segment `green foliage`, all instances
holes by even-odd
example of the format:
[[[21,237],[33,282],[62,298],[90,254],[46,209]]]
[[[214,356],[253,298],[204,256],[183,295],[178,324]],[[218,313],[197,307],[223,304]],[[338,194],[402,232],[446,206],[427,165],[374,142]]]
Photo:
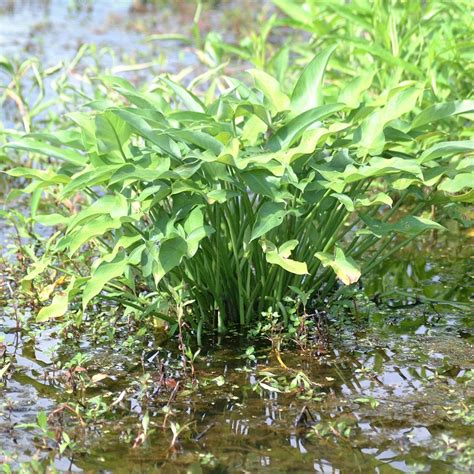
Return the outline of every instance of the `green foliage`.
[[[416,80],[424,85],[426,103],[466,98],[472,95],[473,55],[471,2],[464,0],[455,3],[432,0],[421,2],[409,2],[398,0],[381,0],[373,2],[366,0],[356,0],[349,2],[342,0],[273,0],[277,12],[266,18],[262,15],[258,22],[260,26],[255,32],[249,24],[245,26],[245,33],[229,44],[219,33],[212,31],[202,40],[195,42],[199,59],[208,66],[217,67],[230,58],[252,63],[256,67],[272,74],[282,82],[287,80],[306,67],[316,53],[334,46],[338,46],[329,71],[331,82],[338,87],[341,102],[352,101],[351,106],[356,107],[358,93],[372,87],[373,91],[381,92],[395,87],[403,80]],[[344,79],[348,74],[352,79],[349,83]]]
[[[439,101],[449,98],[464,98],[472,92],[471,79],[473,73],[472,64],[472,40],[473,22],[471,12],[471,2],[463,0],[455,3],[430,0],[425,2],[406,2],[398,0],[383,0],[372,2],[365,0],[356,0],[349,3],[342,0],[315,1],[311,0],[273,0],[273,2],[286,17],[283,23],[297,30],[311,33],[311,41],[291,41],[291,47],[303,57],[310,58],[321,45],[340,44],[333,68],[338,72],[343,72],[356,76],[352,88],[363,87],[364,82],[358,82],[362,71],[366,71],[374,80],[380,90],[395,86],[400,80],[409,78],[422,82]]]
[[[82,158],[76,153],[59,148],[61,144],[73,145],[79,136],[67,129],[71,120],[67,114],[76,110],[85,102],[97,100],[112,104],[113,97],[106,98],[107,88],[94,80],[98,75],[118,69],[126,72],[138,66],[123,65],[117,66],[117,54],[109,48],[99,48],[93,44],[83,44],[73,57],[46,68],[38,58],[32,57],[22,61],[0,56],[0,146],[11,137],[19,138],[26,132],[37,138],[50,141],[48,156],[52,158],[69,160],[73,163]],[[38,167],[38,163],[23,160],[20,153],[7,153],[0,148],[0,170],[20,164],[32,168]],[[11,183],[0,174],[0,195],[7,194]],[[108,143],[99,143],[100,149],[106,149]],[[120,60],[129,62],[130,58],[119,56]],[[146,64],[146,68],[154,66],[153,61]],[[40,151],[44,153],[47,145],[43,144]],[[17,193],[12,196],[13,200],[18,197]]]
[[[53,298],[52,305],[40,311],[39,320],[61,316],[79,292],[85,312],[99,295],[131,310],[161,317],[176,326],[184,312],[200,334],[203,324],[214,325],[222,332],[229,323],[250,324],[269,306],[276,307],[297,288],[315,306],[341,283],[351,284],[426,230],[444,229],[422,214],[435,202],[450,202],[450,192],[472,196],[472,182],[462,176],[471,173],[471,159],[465,155],[472,150],[472,141],[436,142],[429,125],[474,110],[473,101],[442,104],[420,111],[421,83],[404,82],[372,99],[359,87],[355,101],[343,87],[338,95],[346,97],[345,103],[326,97],[322,90],[324,71],[333,51],[332,47],[315,56],[288,93],[278,80],[261,71],[251,71],[254,86],[227,77],[230,88],[215,99],[201,100],[195,92],[167,78],[159,78],[148,90],[140,91],[124,79],[107,76],[101,80],[111,93],[123,95],[123,104],[109,105],[100,100],[90,103],[91,112],[73,112],[67,135],[28,135],[7,144],[8,149],[27,150],[31,156],[43,155],[58,163],[57,169],[14,168],[8,174],[33,180],[24,192],[49,196],[62,203],[71,199],[84,203],[81,210],[71,216],[60,209],[53,215],[34,215],[36,222],[59,225],[65,230],[59,238],[53,237],[50,248],[39,258],[38,266],[64,268],[64,254],[76,260],[87,247],[96,257],[87,275],[68,268],[69,288]],[[163,301],[174,301],[175,305],[163,307]],[[281,312],[286,326],[289,316]]]

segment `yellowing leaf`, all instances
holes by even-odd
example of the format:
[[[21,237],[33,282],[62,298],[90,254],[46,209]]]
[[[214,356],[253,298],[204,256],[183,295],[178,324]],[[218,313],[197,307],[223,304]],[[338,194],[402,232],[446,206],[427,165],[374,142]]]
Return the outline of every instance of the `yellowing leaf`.
[[[93,375],[91,379],[93,383],[97,383],[101,381],[107,379],[105,378],[109,378],[109,375],[102,373],[98,373],[98,374]]]
[[[351,257],[346,257],[342,249],[337,246],[334,257],[326,252],[319,252],[314,255],[320,260],[324,267],[330,266],[334,271],[338,277],[344,284],[349,285],[358,281],[361,275],[360,267],[358,265]]]
[[[291,252],[299,242],[296,240],[292,240],[283,244],[277,251],[275,245],[268,241],[262,241],[261,244],[265,254],[267,262],[273,264],[278,265],[287,271],[294,274],[303,275],[308,274],[308,271],[306,263],[293,260],[288,258]]]
[[[69,298],[69,294],[73,287],[75,282],[75,278],[73,277],[67,289],[55,295],[50,305],[42,308],[39,312],[36,318],[36,322],[43,322],[63,316],[66,312],[68,308]]]

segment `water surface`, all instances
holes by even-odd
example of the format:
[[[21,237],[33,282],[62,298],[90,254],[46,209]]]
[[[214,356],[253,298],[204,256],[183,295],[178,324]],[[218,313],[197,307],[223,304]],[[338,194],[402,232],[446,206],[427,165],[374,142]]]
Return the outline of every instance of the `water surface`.
[[[93,320],[85,323],[89,338],[73,332],[66,338],[62,326],[41,332],[18,328],[11,303],[4,308],[0,331],[4,333],[8,358],[12,366],[1,390],[0,438],[4,452],[21,462],[37,457],[61,470],[159,472],[468,472],[472,466],[474,371],[473,322],[471,308],[433,303],[418,303],[416,297],[393,296],[361,313],[360,319],[346,316],[345,322],[331,323],[326,338],[305,351],[281,351],[284,368],[272,352],[256,344],[256,361],[245,360],[244,353],[252,342],[232,334],[220,340],[213,336],[196,361],[197,383],[191,386],[182,377],[180,358],[175,345],[161,342],[148,333],[134,338],[135,349],[126,347],[133,341],[119,323],[116,343],[107,342],[106,330],[96,329],[98,340],[90,342]],[[403,295],[415,282],[419,298],[428,293],[433,300],[447,288],[457,288],[451,294],[452,301],[467,302],[472,295],[473,261],[468,252],[469,239],[447,242],[444,238],[425,253],[416,248],[395,260],[366,286],[382,294],[385,281],[398,281]],[[66,431],[75,441],[77,446],[60,457],[43,445],[37,429],[17,428],[18,424],[33,423],[39,410],[50,412],[67,404],[81,407],[81,416],[88,416],[85,428],[68,410],[50,419],[52,428]],[[79,351],[83,360],[81,372],[77,374],[74,388],[65,366]],[[149,415],[151,431],[143,444],[134,448],[145,412]],[[186,427],[173,448],[169,448],[171,437],[170,421]],[[288,386],[303,371],[311,388],[288,390]],[[108,377],[92,384],[98,373]],[[171,410],[166,418],[164,406]]]

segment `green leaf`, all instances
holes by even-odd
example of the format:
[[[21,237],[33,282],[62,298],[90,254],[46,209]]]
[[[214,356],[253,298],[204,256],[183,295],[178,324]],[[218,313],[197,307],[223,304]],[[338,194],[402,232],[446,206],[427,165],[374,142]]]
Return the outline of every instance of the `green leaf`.
[[[13,76],[14,74],[14,68],[12,62],[7,59],[4,55],[0,55],[0,67],[9,73]]]
[[[393,55],[390,51],[376,44],[371,40],[359,39],[354,37],[338,35],[338,40],[345,43],[345,42],[354,44],[356,49],[364,51],[373,56],[380,58],[388,64],[403,68],[420,78],[423,78],[423,71],[413,63],[405,60]]]
[[[330,195],[340,201],[344,206],[348,212],[353,212],[355,209],[354,204],[351,198],[348,196],[344,194],[340,193],[333,193]]]
[[[207,193],[206,197],[209,203],[213,204],[214,202],[223,203],[231,199],[240,195],[241,194],[239,192],[225,189],[215,189]]]
[[[110,76],[107,75],[99,77],[105,85],[113,89],[126,98],[133,104],[140,108],[144,109],[148,108],[160,111],[167,105],[164,100],[159,94],[147,92],[139,92],[130,82],[123,78],[115,76]]]
[[[360,26],[366,30],[370,31],[372,27],[371,22],[367,20],[367,16],[366,12],[362,10],[358,4],[350,5],[351,4],[343,5],[339,5],[334,2],[325,2],[330,10],[332,10],[337,13],[340,17],[347,19],[349,23]]]
[[[418,160],[419,163],[422,164],[427,162],[441,157],[446,158],[455,154],[462,153],[466,153],[474,151],[474,140],[468,140],[464,141],[459,141],[441,142],[434,145],[423,152]]]
[[[163,241],[160,245],[156,265],[153,271],[153,275],[157,285],[165,275],[181,263],[182,259],[188,252],[188,247],[186,242],[181,236],[176,236]]]
[[[124,150],[124,146],[128,140],[131,134],[131,129],[128,123],[123,120],[115,114],[110,111],[105,111],[105,112],[96,116],[95,123],[96,128],[95,133],[96,146],[98,154],[109,154],[115,151],[122,161],[123,161],[121,154]]]
[[[294,118],[284,126],[278,129],[276,133],[272,135],[268,141],[266,148],[272,151],[276,151],[288,148],[292,143],[294,141],[299,138],[308,127],[316,122],[325,118],[343,109],[345,104],[329,104],[306,111]]]
[[[370,88],[375,72],[369,72],[369,73],[356,77],[347,84],[340,92],[337,101],[338,102],[346,104],[349,108],[354,109],[359,107],[361,101],[360,99],[363,92]]]
[[[306,66],[298,80],[293,90],[291,98],[291,110],[293,115],[298,115],[306,111],[323,105],[323,95],[322,91],[324,74],[330,57],[336,48],[336,46],[331,46],[314,57],[310,63]]]
[[[311,15],[308,15],[308,12],[302,5],[290,0],[272,0],[276,5],[292,19],[309,27],[312,27],[313,23]]]
[[[324,267],[330,266],[333,269],[337,276],[344,284],[349,285],[358,281],[361,275],[361,271],[359,265],[350,257],[346,256],[341,248],[337,247],[336,246],[335,255],[333,256],[325,252],[318,252],[314,255],[320,260]]]
[[[71,256],[84,244],[94,237],[101,236],[111,230],[120,228],[122,224],[119,219],[114,219],[107,215],[99,215],[99,216],[89,221],[72,234],[68,245],[69,249],[69,255]]]
[[[170,186],[167,183],[161,182],[155,185],[146,187],[140,194],[138,197],[138,201],[143,201],[152,196],[154,202],[158,203],[165,197],[170,194],[171,190]]]
[[[66,217],[60,214],[52,213],[53,214],[41,215],[36,215],[33,220],[41,225],[48,226],[67,225],[71,221],[72,217]]]
[[[29,268],[28,274],[24,276],[21,281],[30,281],[34,279],[44,271],[51,264],[51,260],[52,259],[43,257],[42,259],[33,263]]]
[[[255,145],[260,143],[260,137],[268,130],[268,126],[261,119],[254,115],[252,116],[245,122],[241,136],[242,142],[246,143],[250,145]]]
[[[287,214],[284,203],[265,202],[259,209],[256,218],[251,234],[250,241],[252,241],[260,237],[274,228],[279,226],[283,221],[284,218]]]
[[[46,430],[48,427],[48,422],[46,412],[42,411],[40,411],[37,415],[37,423],[40,428],[44,430]]]
[[[102,262],[94,271],[90,279],[87,283],[83,291],[82,298],[82,304],[84,310],[90,301],[103,290],[104,286],[113,279],[122,276],[128,267],[128,261],[124,253],[119,253],[112,262]]]
[[[391,233],[399,233],[409,235],[416,235],[428,230],[446,230],[443,226],[429,219],[416,216],[407,216],[394,223],[386,223],[372,218],[367,215],[362,215],[359,215],[366,225],[368,227],[360,230],[356,233],[360,235],[369,234],[374,235],[380,238]]]
[[[158,147],[164,152],[174,157],[178,158],[180,155],[180,150],[176,143],[166,134],[153,128],[144,117],[140,116],[140,112],[136,109],[114,109],[114,113],[116,114],[129,124],[136,133],[145,138]]]
[[[366,166],[357,167],[351,164],[347,166],[342,173],[336,171],[320,168],[318,170],[323,177],[327,180],[327,187],[339,191],[339,183],[347,184],[363,180],[372,177],[379,177],[391,175],[398,175],[403,172],[417,176],[419,179],[423,179],[422,170],[420,164],[415,160],[396,157],[390,158],[372,157]]]
[[[179,138],[189,143],[197,146],[203,150],[208,150],[212,151],[215,155],[219,155],[223,151],[223,147],[222,143],[211,135],[200,131],[192,130],[186,129],[188,130],[177,130],[168,133],[174,138]]]
[[[279,188],[279,184],[280,180],[272,175],[272,174],[265,170],[256,169],[249,172],[243,172],[241,175],[245,183],[250,189],[251,191],[260,195],[269,197],[274,200],[278,199],[280,195]]]
[[[381,192],[376,195],[375,197],[369,198],[356,199],[355,204],[355,208],[368,207],[374,205],[384,204],[391,207],[393,203],[393,201],[389,195],[385,193]]]
[[[9,148],[18,149],[30,152],[37,153],[62,160],[78,166],[84,165],[87,161],[87,158],[79,153],[70,149],[61,148],[42,142],[31,140],[25,137],[25,138],[12,142],[7,143],[2,147]]]
[[[471,190],[466,193],[460,195],[450,196],[450,200],[456,202],[461,202],[474,204],[474,189],[472,190]]]
[[[450,179],[446,179],[439,185],[439,190],[448,192],[449,193],[456,193],[461,191],[466,188],[472,189],[474,186],[474,171],[469,173],[463,173],[457,174],[454,178]]]
[[[200,241],[214,232],[214,230],[208,226],[204,225],[204,216],[200,208],[196,208],[188,216],[183,226],[186,233],[187,253],[187,257],[193,257],[198,250]]]
[[[418,99],[422,91],[421,86],[406,88],[396,88],[392,93],[390,98],[384,107],[373,112],[363,121],[358,131],[359,135],[357,142],[359,147],[358,156],[375,155],[382,153],[385,145],[385,137],[383,131],[387,124],[412,110],[415,106]]]
[[[60,196],[63,198],[69,197],[79,190],[88,187],[92,187],[105,182],[113,175],[113,173],[123,165],[106,165],[95,168],[86,167],[78,173],[72,176],[71,180],[69,182],[62,190]]]
[[[446,230],[443,226],[429,219],[421,217],[413,216],[408,216],[403,218],[393,225],[393,230],[396,232],[410,235],[421,233],[427,230]]]
[[[109,185],[116,183],[125,183],[129,184],[135,181],[151,182],[162,177],[165,172],[169,170],[170,166],[170,159],[166,157],[163,157],[155,168],[139,166],[140,165],[127,164],[123,165],[118,169],[115,172],[110,178]]]
[[[38,170],[33,168],[21,167],[16,167],[6,172],[9,176],[16,177],[22,177],[30,179],[37,179],[43,181],[50,181],[54,177],[54,173],[49,170]]]
[[[91,205],[83,210],[73,217],[67,231],[69,233],[81,222],[86,219],[93,216],[106,214],[107,215],[114,219],[128,215],[129,209],[129,205],[127,200],[121,193],[116,195],[105,195],[100,198]]]
[[[451,116],[474,111],[474,100],[464,100],[460,101],[456,101],[433,105],[424,110],[413,120],[411,128],[413,129],[422,127],[427,124],[432,123],[447,118]]]
[[[284,111],[289,109],[290,103],[289,97],[285,95],[281,89],[280,85],[276,79],[261,70],[254,69],[248,71],[253,78],[258,89],[262,91],[270,106],[274,114],[275,113]]]
[[[162,78],[162,81],[168,85],[173,91],[183,102],[189,111],[200,112],[204,112],[205,110],[204,104],[191,92],[180,85],[166,78]]]

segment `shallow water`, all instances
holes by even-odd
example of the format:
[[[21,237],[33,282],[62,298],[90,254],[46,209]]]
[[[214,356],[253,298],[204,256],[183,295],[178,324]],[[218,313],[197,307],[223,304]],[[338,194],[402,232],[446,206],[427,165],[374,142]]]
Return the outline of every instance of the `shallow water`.
[[[173,20],[174,11],[169,7],[151,10],[141,14],[130,12],[132,0],[103,0],[96,2],[61,0],[0,0],[0,54],[18,65],[31,58],[40,58],[39,69],[44,70],[63,66],[50,76],[44,78],[44,101],[55,101],[44,112],[31,118],[34,123],[44,122],[38,127],[44,129],[51,113],[57,117],[73,110],[79,105],[72,99],[79,89],[93,97],[89,82],[99,74],[115,74],[124,76],[133,81],[142,81],[163,73],[174,73],[184,67],[197,68],[199,64],[191,48],[176,41],[148,42],[149,35],[155,33],[174,32],[178,27],[183,34],[189,33],[190,19],[186,16],[181,19],[187,25],[184,29]],[[8,98],[4,103],[0,103],[0,129],[5,128],[21,129],[21,117],[14,102]],[[27,71],[22,81],[22,95],[31,110],[40,94],[31,71]],[[59,90],[55,84],[61,74],[66,74],[71,89]],[[0,68],[0,92],[13,78]],[[82,46],[91,45],[74,67],[69,67]],[[58,92],[62,97],[58,101]],[[67,106],[65,100],[72,103]],[[84,72],[89,71],[86,78]]]
[[[33,330],[18,329],[11,303],[4,310],[0,331],[6,335],[7,355],[12,365],[6,382],[0,390],[0,438],[3,450],[19,462],[39,458],[61,470],[129,472],[258,472],[469,472],[473,458],[474,328],[471,308],[418,302],[415,297],[393,296],[382,303],[339,325],[331,325],[329,340],[322,341],[305,352],[281,352],[284,368],[270,350],[257,347],[257,361],[246,361],[243,356],[249,342],[234,336],[210,341],[196,361],[197,384],[191,390],[180,377],[180,362],[174,344],[161,344],[147,334],[133,351],[126,348],[131,339],[123,331],[115,345],[99,340],[91,343],[76,333],[69,340],[59,335],[56,328],[36,334]],[[452,301],[468,302],[473,293],[473,260],[469,253],[469,240],[441,240],[426,252],[415,248],[396,259],[367,285],[371,292],[383,293],[384,285],[404,291],[416,282],[417,294],[441,299],[446,288],[451,288]],[[32,423],[40,409],[50,413],[66,403],[81,406],[81,416],[88,418],[83,429],[75,416],[67,411],[49,421],[58,433],[64,428],[78,445],[60,457],[50,450],[51,442],[43,441],[37,430],[15,427],[20,423]],[[73,388],[64,366],[78,351],[88,359],[79,365],[86,371],[76,374],[77,387]],[[150,416],[150,432],[143,444],[133,449],[145,412]],[[302,371],[311,382],[310,390],[287,390],[290,383]],[[169,420],[186,427],[171,450]],[[163,409],[172,397],[170,416],[166,422]],[[91,378],[100,373],[108,377],[91,384]],[[94,322],[85,322],[90,334]]]
[[[146,33],[162,32],[164,28],[171,28],[169,22],[170,12],[166,9],[150,12],[145,15],[136,15],[130,11],[132,0],[102,0],[98,2],[59,0],[0,0],[0,53],[7,57],[28,57],[32,55],[41,57],[43,67],[49,67],[74,56],[80,46],[86,43],[96,44],[98,49],[106,48],[118,55],[128,55],[137,58],[143,57],[145,52],[149,54],[149,47],[145,41]],[[172,43],[166,49],[168,64],[175,65],[178,60],[181,67],[192,56],[184,57],[186,52]],[[144,23],[152,17],[154,22]]]

